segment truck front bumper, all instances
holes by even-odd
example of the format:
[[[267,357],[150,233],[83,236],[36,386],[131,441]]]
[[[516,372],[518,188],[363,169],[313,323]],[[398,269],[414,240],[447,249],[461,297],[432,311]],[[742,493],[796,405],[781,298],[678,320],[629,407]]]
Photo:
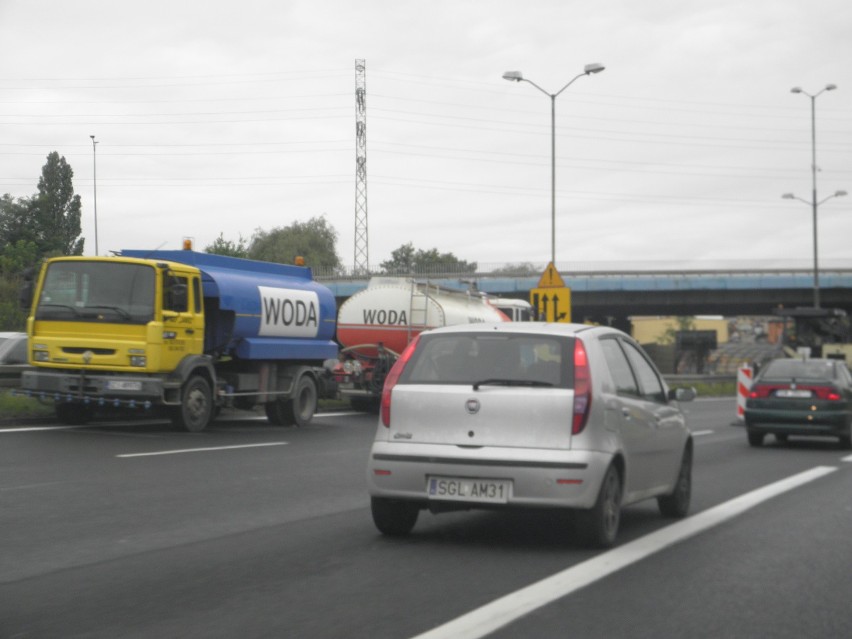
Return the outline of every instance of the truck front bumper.
[[[149,401],[158,404],[164,403],[169,391],[180,388],[180,382],[170,383],[161,376],[124,374],[118,375],[80,371],[54,371],[39,370],[24,372],[21,377],[21,389],[37,397],[52,398],[62,401],[76,401],[125,400]]]

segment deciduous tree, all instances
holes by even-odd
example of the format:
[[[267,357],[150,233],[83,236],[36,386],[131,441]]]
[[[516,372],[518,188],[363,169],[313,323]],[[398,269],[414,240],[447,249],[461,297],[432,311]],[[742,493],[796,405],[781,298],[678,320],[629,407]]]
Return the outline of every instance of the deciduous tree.
[[[241,234],[237,242],[230,240],[225,240],[221,232],[217,239],[211,244],[204,248],[204,252],[214,254],[233,257],[244,258],[249,258],[248,244]]]
[[[80,196],[74,194],[73,181],[73,170],[63,157],[56,152],[51,152],[48,156],[38,183],[38,192],[32,199],[32,208],[30,214],[36,235],[35,241],[43,254],[82,255],[84,240],[81,236],[81,203]]]
[[[415,249],[413,243],[409,242],[392,251],[390,260],[384,261],[379,265],[386,274],[419,274],[440,273],[466,274],[476,272],[477,262],[468,262],[460,259],[451,253],[441,253],[435,248],[429,250]]]
[[[340,259],[336,251],[337,232],[327,221],[324,216],[311,218],[306,222],[294,222],[288,226],[275,228],[269,231],[257,229],[252,239],[248,252],[250,259],[291,264],[297,256],[303,257],[308,266],[335,269],[340,268]]]

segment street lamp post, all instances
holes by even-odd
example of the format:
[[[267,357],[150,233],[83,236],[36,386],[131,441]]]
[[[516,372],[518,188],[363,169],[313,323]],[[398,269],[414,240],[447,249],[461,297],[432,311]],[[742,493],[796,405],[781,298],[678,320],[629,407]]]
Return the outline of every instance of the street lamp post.
[[[520,71],[507,71],[502,76],[504,80],[519,82],[527,82],[546,95],[551,98],[551,220],[552,224],[551,237],[551,262],[555,267],[556,257],[555,253],[556,239],[556,168],[555,132],[556,128],[555,113],[556,98],[575,81],[581,77],[601,72],[606,67],[599,63],[591,63],[584,66],[584,71],[573,78],[556,93],[550,93],[534,82],[525,78]]]
[[[93,178],[94,200],[94,224],[95,246],[95,255],[99,255],[98,238],[97,211],[97,189],[96,166],[96,146],[97,142],[95,139],[95,135],[90,135],[93,146]]]
[[[812,198],[810,202],[797,197],[790,192],[781,196],[786,199],[798,199],[810,205],[812,209],[813,242],[814,264],[813,284],[814,308],[820,308],[820,303],[818,257],[818,235],[817,231],[818,225],[817,219],[818,207],[821,203],[832,197],[846,195],[846,191],[838,191],[821,202],[817,200],[817,174],[816,151],[815,99],[824,92],[837,89],[835,84],[827,84],[823,89],[814,94],[807,93],[800,87],[793,87],[790,92],[803,94],[810,98],[811,104],[812,152]]]
[[[819,206],[831,198],[845,196],[848,194],[845,190],[837,190],[836,192],[820,201],[815,200],[809,201],[794,195],[793,193],[786,193],[782,195],[782,199],[795,199],[805,203],[812,207],[813,223],[813,259],[814,263],[813,272],[813,290],[814,308],[820,308],[819,272],[818,259],[817,219],[817,211]],[[812,194],[816,195],[815,187]]]

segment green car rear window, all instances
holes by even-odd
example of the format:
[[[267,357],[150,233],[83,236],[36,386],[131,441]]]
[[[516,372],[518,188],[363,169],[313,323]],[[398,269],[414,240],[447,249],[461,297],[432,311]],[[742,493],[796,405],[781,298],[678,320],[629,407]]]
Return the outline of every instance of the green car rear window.
[[[768,364],[762,375],[762,379],[818,379],[831,380],[837,378],[837,363],[829,360],[809,360],[777,359]]]

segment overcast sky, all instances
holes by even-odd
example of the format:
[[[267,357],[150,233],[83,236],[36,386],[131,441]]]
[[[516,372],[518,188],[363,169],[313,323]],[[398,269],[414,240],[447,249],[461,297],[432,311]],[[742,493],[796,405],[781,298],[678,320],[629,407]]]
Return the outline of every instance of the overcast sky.
[[[57,151],[73,166],[75,191],[82,196],[86,255],[95,251],[92,133],[97,139],[97,212],[99,253],[126,248],[179,248],[183,237],[192,237],[200,250],[222,233],[230,240],[323,215],[338,232],[338,252],[345,266],[354,264],[355,188],[355,59],[366,59],[369,262],[375,267],[405,242],[484,264],[529,262],[544,265],[550,258],[550,99],[529,84],[503,81],[503,71],[518,70],[552,94],[594,61],[606,65],[604,73],[581,77],[557,98],[557,266],[566,272],[599,266],[695,268],[746,263],[808,267],[813,259],[811,208],[807,203],[780,198],[786,191],[811,201],[811,99],[789,92],[795,85],[814,95],[831,82],[839,87],[816,98],[818,201],[841,189],[852,191],[852,4],[847,0],[612,0],[445,1],[215,0],[0,0],[0,193],[32,196],[48,152]],[[822,263],[852,266],[852,196],[830,199],[819,208],[819,252]]]

